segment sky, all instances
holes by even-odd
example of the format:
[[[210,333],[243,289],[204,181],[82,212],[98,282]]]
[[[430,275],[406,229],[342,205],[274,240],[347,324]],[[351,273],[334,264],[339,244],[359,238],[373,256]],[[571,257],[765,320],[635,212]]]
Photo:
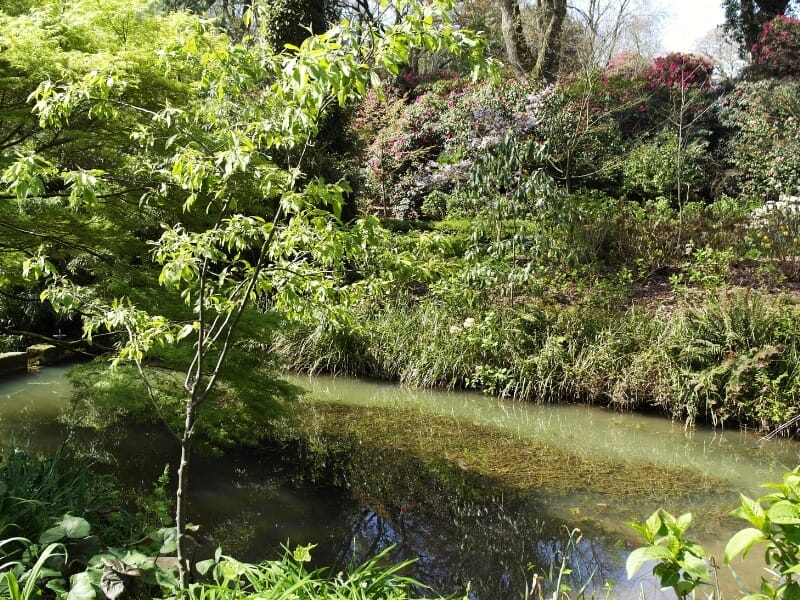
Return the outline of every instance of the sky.
[[[653,0],[652,5],[663,10],[666,15],[662,30],[662,47],[664,51],[675,51],[690,52],[695,50],[695,41],[703,36],[716,26],[721,24],[725,18],[721,0]]]

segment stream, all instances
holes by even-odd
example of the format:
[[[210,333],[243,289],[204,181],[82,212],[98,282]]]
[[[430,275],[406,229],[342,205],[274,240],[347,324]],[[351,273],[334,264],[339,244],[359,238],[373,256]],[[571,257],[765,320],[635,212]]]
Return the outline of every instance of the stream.
[[[276,557],[282,545],[314,544],[314,564],[338,570],[392,545],[392,560],[416,559],[409,574],[443,594],[465,593],[475,600],[523,598],[527,589],[567,556],[571,573],[563,578],[576,590],[586,581],[602,596],[607,581],[613,598],[669,597],[646,572],[630,583],[625,576],[624,559],[638,541],[625,521],[642,520],[660,506],[676,514],[691,511],[696,519],[689,534],[720,562],[726,540],[745,524],[727,515],[738,504],[738,493],[761,496],[760,483],[777,480],[799,462],[800,446],[784,439],[757,445],[757,436],[745,432],[697,428],[690,431],[659,416],[615,413],[598,407],[521,404],[472,393],[415,390],[392,384],[339,378],[287,376],[289,381],[309,391],[293,408],[301,417],[297,432],[301,443],[271,444],[255,452],[196,457],[190,494],[192,520],[205,526],[204,548],[209,555],[218,544],[226,552],[251,562]],[[29,443],[33,449],[51,453],[69,433],[57,418],[73,393],[65,376],[67,366],[0,381],[0,443]],[[160,426],[131,426],[107,436],[86,431],[74,432],[84,445],[109,458],[122,481],[133,490],[148,492],[164,465],[177,457],[177,444]],[[760,572],[757,563],[736,564],[736,574],[755,587]],[[739,594],[726,567],[719,569],[721,587],[729,598]]]

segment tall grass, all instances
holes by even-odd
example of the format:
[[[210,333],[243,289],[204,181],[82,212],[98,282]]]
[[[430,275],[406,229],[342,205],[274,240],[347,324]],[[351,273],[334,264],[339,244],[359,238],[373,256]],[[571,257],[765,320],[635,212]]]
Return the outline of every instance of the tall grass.
[[[117,508],[123,505],[120,493],[106,477],[95,474],[91,462],[77,458],[67,447],[62,447],[50,458],[36,457],[24,448],[13,447],[0,450],[0,534],[0,538],[21,537],[37,540],[40,533],[51,527],[55,521],[67,513],[84,515],[97,526],[109,526],[109,519],[116,518],[106,509]]]
[[[535,402],[578,401],[609,404],[621,409],[655,408],[690,425],[700,420],[717,424],[728,421],[768,430],[791,418],[800,407],[800,311],[791,301],[751,290],[724,294],[698,293],[664,314],[647,307],[529,302],[523,306],[468,311],[429,298],[383,306],[380,311],[363,311],[357,333],[331,332],[321,326],[306,338],[303,329],[284,333],[277,348],[291,367],[382,378],[422,387],[465,388]]]
[[[391,548],[385,550],[359,566],[351,565],[347,572],[329,576],[324,569],[308,571],[303,564],[310,559],[310,547],[301,547],[293,552],[286,551],[280,559],[261,563],[257,565],[241,562],[231,557],[219,555],[214,559],[198,565],[202,572],[210,576],[208,581],[191,585],[187,594],[194,600],[233,600],[245,597],[259,598],[265,600],[406,600],[417,597],[424,586],[401,573],[412,563],[406,562],[388,566],[383,565]]]

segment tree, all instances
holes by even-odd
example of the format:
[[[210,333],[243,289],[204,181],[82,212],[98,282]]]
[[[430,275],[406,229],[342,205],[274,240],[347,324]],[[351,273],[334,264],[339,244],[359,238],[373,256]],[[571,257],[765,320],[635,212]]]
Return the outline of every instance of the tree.
[[[519,4],[516,0],[498,0],[501,19],[501,28],[506,54],[506,58],[509,65],[519,77],[524,77],[533,67],[535,60],[524,34]]]
[[[354,264],[370,265],[358,257],[369,249],[377,224],[367,219],[346,230],[341,228],[336,217],[348,185],[304,177],[302,148],[312,142],[328,105],[348,103],[378,81],[378,70],[396,73],[415,46],[469,56],[482,67],[482,43],[449,25],[449,2],[419,4],[403,0],[396,3],[406,16],[401,23],[381,32],[342,25],[304,40],[299,47],[279,54],[258,34],[235,45],[207,30],[208,25],[195,20],[192,32],[161,53],[168,73],[174,61],[194,64],[189,94],[178,103],[168,102],[157,110],[126,101],[124,74],[109,64],[62,83],[44,81],[34,93],[35,109],[44,128],[57,131],[76,113],[124,124],[135,114],[144,117],[133,127],[131,158],[149,181],[140,199],[142,206],[178,206],[185,212],[175,213],[153,245],[153,258],[160,268],[159,283],[183,299],[184,307],[172,316],[147,311],[129,298],[97,296],[63,275],[42,251],[25,261],[25,274],[47,280],[42,296],[61,310],[80,310],[85,316],[84,327],[87,337],[108,329],[124,336],[114,364],[130,361],[142,376],[156,412],[161,409],[159,383],[148,372],[145,358],[159,346],[179,344],[190,350],[182,378],[183,422],[176,434],[181,445],[175,515],[180,583],[185,589],[188,579],[185,533],[189,467],[200,411],[213,397],[245,311],[257,300],[268,311],[290,317],[302,311],[336,318],[338,301],[346,298],[345,271]],[[98,193],[118,187],[113,172],[98,169],[72,176],[36,153],[16,157],[3,172],[3,183],[24,209],[40,201],[44,190],[55,181],[64,183],[73,206],[90,220]],[[367,285],[366,280],[348,272],[352,286]],[[364,35],[371,41],[367,51],[361,43]],[[242,195],[243,184],[252,197]],[[196,212],[208,217],[191,219]]]
[[[547,81],[553,81],[557,75],[562,47],[562,32],[567,10],[567,0],[537,0],[536,5],[531,8],[535,23],[536,41],[532,46],[527,42],[523,26],[523,17],[518,0],[497,0],[501,18],[501,27],[505,48],[507,62],[520,78],[529,75],[535,79],[543,79]]]
[[[146,269],[138,267],[134,279],[127,270],[147,253],[147,240],[157,233],[162,218],[172,219],[166,206],[140,208],[137,200],[150,181],[142,177],[131,155],[130,130],[151,118],[143,112],[122,111],[118,121],[93,119],[86,106],[76,108],[62,127],[42,129],[27,100],[43,79],[57,79],[68,73],[71,78],[89,77],[92,70],[112,70],[127,82],[117,100],[156,111],[164,102],[183,103],[189,90],[184,81],[194,77],[189,64],[174,56],[167,75],[156,51],[172,46],[178,36],[191,35],[196,21],[182,14],[158,15],[150,3],[112,0],[102,3],[80,0],[67,3],[45,0],[15,16],[0,11],[0,47],[4,48],[0,62],[0,177],[13,177],[22,188],[13,190],[13,194],[0,194],[0,272],[0,331],[32,339],[33,335],[71,334],[77,320],[48,318],[49,309],[40,302],[38,284],[22,281],[18,264],[42,247],[64,274],[98,288],[115,289],[117,294],[129,294],[133,285],[145,286]],[[98,168],[114,174],[114,186],[96,190],[92,220],[74,209],[79,190],[67,180],[91,179]],[[25,170],[40,165],[58,165],[61,175],[48,176],[39,189],[25,189]],[[39,200],[18,204],[13,197],[28,193]]]
[[[752,47],[757,41],[765,23],[779,15],[792,14],[800,9],[800,4],[795,0],[723,0],[722,4],[725,11],[724,30],[731,40],[739,46],[739,51],[742,58],[746,58]]]
[[[713,62],[715,78],[723,80],[732,80],[739,76],[746,63],[741,57],[737,46],[726,36],[722,25],[718,25],[697,41],[697,49],[704,56]]]
[[[655,52],[658,39],[657,32],[660,22],[664,17],[663,12],[653,9],[648,2],[641,0],[583,0],[570,5],[569,17],[579,28],[581,33],[575,44],[580,67],[584,69],[605,67],[614,57],[622,52],[632,52],[640,56],[649,57]]]

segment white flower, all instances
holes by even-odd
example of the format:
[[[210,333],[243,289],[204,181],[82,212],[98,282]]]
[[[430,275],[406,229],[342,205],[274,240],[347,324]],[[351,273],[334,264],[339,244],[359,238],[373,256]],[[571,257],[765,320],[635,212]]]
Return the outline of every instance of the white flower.
[[[469,318],[466,318],[462,326],[466,329],[473,327],[475,324],[475,319],[471,317],[467,317]]]
[[[454,335],[458,334],[461,330],[461,328],[457,325],[452,325],[449,330],[450,334]]]

